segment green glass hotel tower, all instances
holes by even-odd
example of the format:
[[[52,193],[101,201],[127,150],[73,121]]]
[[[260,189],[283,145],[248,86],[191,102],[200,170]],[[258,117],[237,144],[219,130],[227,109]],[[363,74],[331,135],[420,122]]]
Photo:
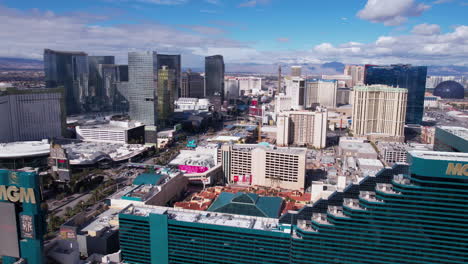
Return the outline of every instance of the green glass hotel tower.
[[[321,200],[296,212],[285,214],[280,219],[264,218],[158,207],[128,207],[120,216],[120,241],[124,263],[184,264],[219,263],[305,264],[310,263],[323,264],[327,263],[344,264],[457,264],[468,263],[468,154],[459,153],[414,151],[409,154],[410,166],[398,165],[390,169],[385,169],[373,177],[368,177],[358,183],[348,186],[344,192],[334,194],[326,200]]]

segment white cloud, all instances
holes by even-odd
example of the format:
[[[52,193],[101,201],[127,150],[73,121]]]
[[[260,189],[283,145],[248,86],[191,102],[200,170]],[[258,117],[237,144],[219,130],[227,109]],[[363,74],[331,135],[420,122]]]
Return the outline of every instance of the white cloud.
[[[129,50],[155,50],[159,52],[169,52],[180,53],[184,55],[184,64],[200,64],[203,58],[197,58],[192,52],[191,47],[224,47],[233,49],[246,47],[246,45],[235,40],[223,38],[213,34],[222,33],[222,30],[210,27],[194,26],[190,29],[200,33],[212,35],[208,36],[183,31],[171,26],[148,22],[140,24],[125,24],[110,26],[92,25],[95,21],[100,21],[101,17],[87,16],[59,15],[49,11],[43,12],[36,10],[24,12],[0,7],[0,40],[0,57],[17,57],[42,59],[43,49],[48,48],[60,50],[80,50],[85,51],[92,55],[115,55],[120,62],[125,62]]]
[[[419,35],[430,35],[439,34],[441,31],[441,29],[439,25],[433,24],[429,24],[423,23],[425,24],[420,24],[415,26],[412,30],[411,32],[414,34]]]
[[[271,0],[252,0],[244,2],[240,4],[239,3],[239,7],[255,7],[259,5],[262,5],[270,3]]]
[[[114,55],[119,63],[125,63],[127,59],[127,52],[135,50],[151,50],[182,54],[184,66],[190,67],[203,65],[203,56],[215,54],[224,54],[226,63],[315,63],[331,61],[340,61],[346,63],[373,63],[377,64],[404,63],[431,65],[465,64],[468,59],[468,26],[463,25],[455,27],[450,33],[437,33],[436,27],[429,25],[423,27],[419,25],[410,33],[405,35],[381,36],[370,42],[323,43],[306,50],[270,51],[257,49],[254,45],[227,38],[222,34],[223,30],[218,28],[200,25],[187,25],[183,26],[196,32],[188,32],[179,27],[147,22],[139,24],[125,24],[102,26],[95,23],[114,19],[106,16],[87,14],[69,14],[63,15],[36,10],[21,12],[14,9],[0,8],[0,57],[13,57],[42,59],[44,48],[85,51],[92,55]],[[430,35],[428,28],[432,30]]]
[[[383,23],[384,25],[391,26],[401,25],[407,21],[408,17],[420,16],[422,13],[430,8],[430,6],[420,3],[419,3],[414,0],[368,0],[364,8],[358,12],[357,16],[362,19],[370,21],[376,23]]]
[[[206,2],[210,4],[219,5],[220,3],[220,1],[218,0],[203,0]]]

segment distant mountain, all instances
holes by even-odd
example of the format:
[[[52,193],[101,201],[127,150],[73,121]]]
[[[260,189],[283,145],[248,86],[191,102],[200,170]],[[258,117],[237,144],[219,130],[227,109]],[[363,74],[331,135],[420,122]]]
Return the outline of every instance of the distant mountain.
[[[43,68],[43,61],[39,60],[30,59],[16,58],[10,58],[0,57],[0,69],[3,70],[42,70]]]
[[[284,63],[280,64],[238,63],[226,63],[226,73],[249,74],[266,74],[277,75],[279,65],[281,65],[283,74],[289,74],[291,66],[296,65],[302,66],[302,71],[304,75],[318,76],[322,74],[330,75],[337,74],[342,74],[345,66],[345,64],[336,61],[322,64],[305,63],[299,64],[288,64]],[[0,57],[0,70],[43,70],[43,61],[34,59],[12,58]],[[428,75],[453,75],[457,76],[464,75],[468,76],[468,66],[459,66],[450,65],[446,66],[428,66]],[[195,72],[204,72],[204,66],[199,66],[197,67],[184,67],[183,70],[190,68]]]

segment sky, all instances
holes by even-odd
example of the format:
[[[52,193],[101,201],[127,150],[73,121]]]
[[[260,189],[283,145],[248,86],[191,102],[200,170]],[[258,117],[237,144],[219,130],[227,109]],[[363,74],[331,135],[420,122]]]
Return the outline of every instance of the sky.
[[[279,63],[322,63],[334,61],[357,64],[372,63],[376,64],[407,63],[422,65],[468,65],[468,0],[83,0],[75,1],[53,0],[0,0],[0,57],[42,59],[44,48],[63,50],[84,51],[91,55],[115,55],[118,63],[126,63],[128,51],[153,51],[170,54],[181,54],[184,67],[198,67],[204,64],[203,56],[222,54],[226,63],[272,64]]]

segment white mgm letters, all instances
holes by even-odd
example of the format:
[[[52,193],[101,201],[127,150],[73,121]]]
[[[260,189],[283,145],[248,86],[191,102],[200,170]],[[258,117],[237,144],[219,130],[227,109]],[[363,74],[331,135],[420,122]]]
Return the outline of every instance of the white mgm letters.
[[[0,185],[0,200],[8,200],[11,202],[16,203],[14,202],[27,203],[36,204],[36,200],[34,190],[33,188],[25,188],[21,187],[11,186]]]

